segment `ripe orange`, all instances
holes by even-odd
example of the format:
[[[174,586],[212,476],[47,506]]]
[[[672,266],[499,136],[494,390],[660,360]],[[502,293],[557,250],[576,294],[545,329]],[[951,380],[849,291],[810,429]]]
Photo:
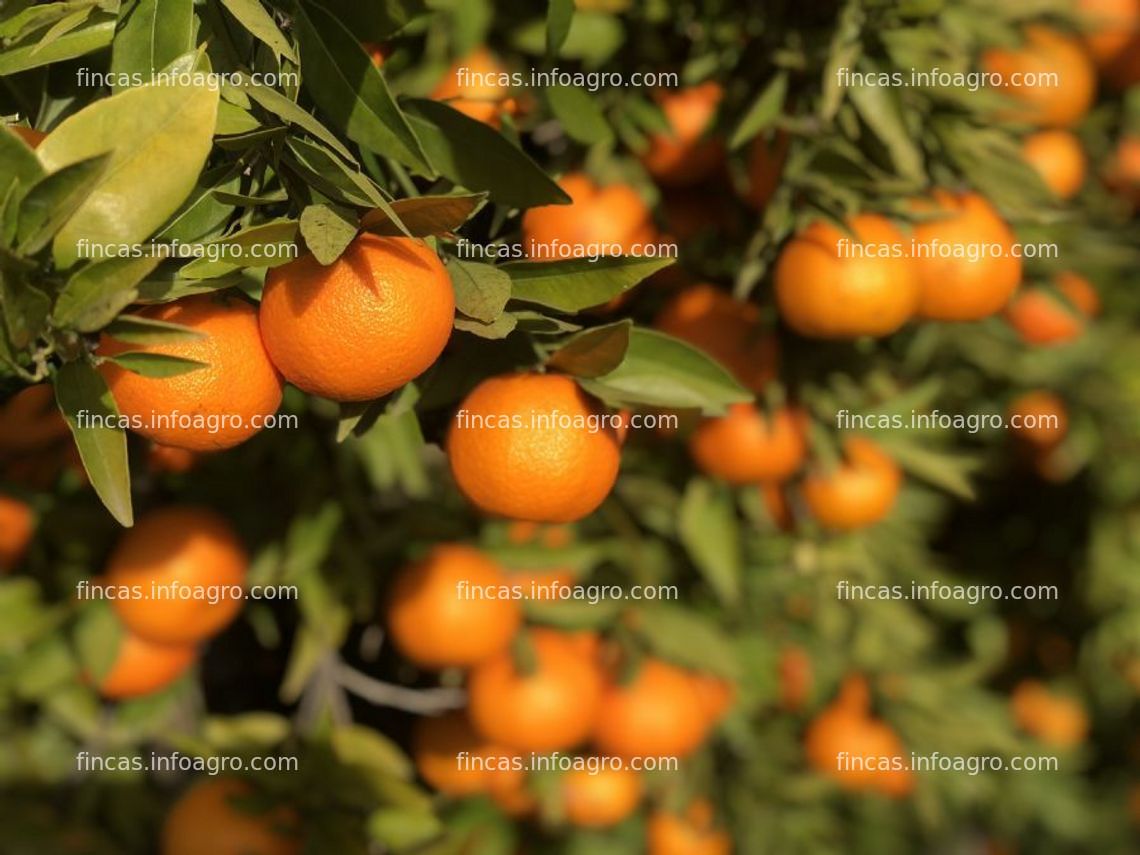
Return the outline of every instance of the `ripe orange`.
[[[100,356],[112,356],[129,351],[165,354],[207,363],[207,367],[169,378],[148,378],[128,371],[107,360],[100,368],[122,415],[141,422],[136,432],[161,444],[197,451],[224,450],[245,441],[260,430],[260,422],[275,413],[281,401],[282,381],[267,356],[258,330],[256,310],[240,299],[217,299],[208,293],[138,310],[138,317],[187,326],[203,334],[204,338],[159,344],[129,345],[103,335],[98,351]]]
[[[1053,393],[1042,391],[1033,391],[1021,395],[1010,404],[1008,414],[1011,424],[1011,428],[1017,436],[1038,449],[1049,449],[1058,444],[1066,435],[1068,427],[1067,409],[1063,401]]]
[[[50,384],[43,383],[24,388],[6,401],[0,411],[0,454],[21,454],[42,449],[59,441],[70,432],[56,405],[53,390]]]
[[[387,612],[388,630],[395,645],[410,660],[423,668],[469,667],[494,656],[505,649],[522,621],[521,607],[504,589],[511,582],[501,567],[476,549],[460,544],[436,545],[425,559],[404,569],[394,583]]]
[[[704,420],[689,439],[690,452],[700,469],[707,474],[735,485],[787,480],[800,468],[807,452],[802,415],[789,408],[782,408],[768,415],[752,404],[734,404],[725,416]]]
[[[475,729],[494,744],[519,751],[545,752],[568,749],[582,742],[589,736],[596,722],[602,691],[602,678],[598,667],[582,652],[574,639],[553,631],[535,630],[525,636],[535,657],[533,672],[520,672],[512,651],[505,651],[473,668],[469,681],[469,713]]]
[[[5,573],[15,568],[22,559],[33,537],[35,526],[35,514],[27,503],[9,495],[0,494],[0,573]]]
[[[600,752],[627,758],[640,757],[683,757],[695,752],[708,734],[709,717],[691,674],[663,661],[648,659],[639,666],[633,679],[625,684],[610,680],[603,693],[593,740]]]
[[[700,704],[706,716],[706,720],[710,727],[715,727],[728,713],[736,702],[737,698],[737,689],[733,683],[725,679],[709,674],[693,674],[691,679]]]
[[[511,89],[508,71],[497,57],[484,47],[479,47],[465,57],[458,59],[452,64],[431,93],[430,98],[448,102],[449,106],[476,120],[496,128],[500,126],[500,113],[515,114],[519,108],[510,94]]]
[[[237,803],[255,797],[256,793],[250,783],[238,778],[207,778],[194,785],[174,803],[164,822],[161,840],[161,855],[282,855],[300,855],[302,848],[299,819],[293,810],[282,806],[258,813]]]
[[[242,588],[250,560],[230,523],[213,511],[203,508],[174,506],[149,512],[124,534],[110,557],[105,576],[111,586],[138,586],[141,596],[114,600],[113,607],[127,628],[146,640],[163,644],[188,644],[216,635],[235,618],[243,606]]]
[[[1027,289],[1012,301],[1005,312],[1005,319],[1026,343],[1037,345],[1052,345],[1072,341],[1083,333],[1086,320],[1099,313],[1099,298],[1095,289],[1085,277],[1066,270],[1055,277],[1056,288],[1071,305],[1067,305],[1048,291],[1040,288]]]
[[[1071,131],[1054,129],[1039,131],[1026,137],[1022,143],[1022,155],[1025,161],[1037,171],[1046,185],[1057,198],[1064,200],[1071,199],[1079,192],[1087,176],[1088,162],[1081,142]]]
[[[584,769],[574,769],[563,774],[560,780],[561,806],[567,821],[575,826],[589,828],[603,828],[618,824],[628,817],[636,810],[642,795],[642,783],[639,774],[628,769],[606,766],[593,773]]]
[[[712,806],[706,799],[698,799],[688,806],[683,815],[661,810],[656,811],[650,816],[647,826],[647,855],[729,855],[732,851],[732,841],[729,835],[715,826]]]
[[[790,531],[794,525],[795,519],[790,499],[783,485],[776,483],[759,484],[759,490],[764,507],[771,521],[779,531]]]
[[[788,646],[781,651],[778,664],[780,706],[785,710],[792,712],[801,710],[809,699],[814,681],[812,660],[802,648],[797,646]]]
[[[855,237],[850,238],[833,225],[817,220],[792,239],[781,251],[775,271],[776,299],[783,318],[794,330],[808,337],[839,339],[887,335],[896,331],[914,315],[919,305],[921,295],[917,267],[911,259],[897,254],[905,251],[903,234],[887,219],[876,214],[859,214],[846,223]]]
[[[722,87],[714,82],[707,82],[699,85],[669,92],[659,92],[655,97],[671,129],[671,133],[656,133],[651,135],[648,148],[641,158],[643,165],[658,183],[672,187],[693,185],[707,179],[723,164],[725,147],[720,139],[709,134],[724,93]]]
[[[556,549],[568,546],[574,540],[574,533],[572,527],[565,525],[541,525],[532,521],[516,520],[508,524],[506,535],[509,542],[516,545],[537,544],[550,549]]]
[[[98,690],[105,698],[117,700],[134,698],[151,694],[166,688],[185,674],[197,659],[194,645],[173,645],[153,643],[124,629],[115,659],[108,673],[99,681]]]
[[[521,226],[523,243],[528,257],[538,260],[556,260],[563,257],[562,252],[569,252],[571,256],[632,254],[641,250],[639,245],[653,242],[655,234],[650,208],[633,188],[624,184],[612,184],[602,187],[583,172],[566,174],[559,182],[560,187],[573,199],[570,205],[550,205],[529,209],[523,217]],[[569,246],[574,250],[560,249]]]
[[[1084,742],[1089,728],[1088,716],[1083,706],[1077,699],[1053,693],[1047,686],[1036,680],[1023,680],[1013,689],[1010,702],[1012,714],[1019,727],[1044,743],[1061,748],[1072,747]]]
[[[416,720],[412,740],[412,755],[420,776],[434,789],[447,795],[459,797],[489,792],[492,780],[503,779],[504,783],[497,785],[506,788],[507,779],[520,784],[526,772],[515,764],[514,752],[503,752],[487,742],[471,726],[466,713],[460,710],[436,717],[422,717]]]
[[[47,134],[41,131],[31,128],[19,125],[10,124],[5,126],[8,130],[25,142],[30,148],[35,149],[46,138]]]
[[[879,522],[889,514],[895,503],[902,484],[902,475],[898,465],[871,440],[861,437],[850,437],[843,444],[844,461],[831,473],[816,471],[809,473],[802,485],[803,496],[810,512],[826,528],[845,531],[866,527]]]
[[[755,209],[763,209],[768,203],[778,187],[790,146],[790,138],[786,133],[778,132],[770,142],[759,135],[750,146],[748,161],[748,190],[745,200]]]
[[[1025,28],[1023,44],[1013,49],[997,48],[986,51],[982,58],[982,67],[988,72],[1002,76],[1001,90],[1021,105],[1003,112],[1004,119],[1048,127],[1070,127],[1078,123],[1090,109],[1096,92],[1096,79],[1094,67],[1084,48],[1076,38],[1044,25],[1030,25]]]
[[[356,238],[334,264],[323,267],[310,254],[268,272],[260,310],[260,327],[270,359],[290,383],[309,393],[338,401],[364,401],[381,397],[418,377],[434,363],[448,342],[454,321],[455,303],[450,277],[438,257],[423,241],[400,237],[381,237],[366,232]]]
[[[1021,259],[1013,255],[1015,237],[1009,226],[985,198],[975,193],[955,194],[942,190],[936,190],[932,201],[922,200],[916,207],[939,217],[914,224],[913,236],[919,255],[915,260],[921,292],[918,314],[928,319],[948,321],[973,321],[992,315],[1004,307],[1020,283],[1022,272]]]
[[[1140,0],[1077,0],[1077,9],[1081,14],[1088,29],[1084,36],[1084,42],[1097,65],[1103,69],[1108,68],[1125,56],[1140,36]]]
[[[462,402],[447,434],[446,448],[455,482],[467,498],[483,512],[522,520],[557,523],[572,522],[593,512],[608,496],[616,480],[620,462],[620,442],[612,419],[571,378],[559,375],[522,373],[485,379]]]
[[[777,343],[774,337],[763,330],[759,307],[754,303],[738,301],[713,285],[705,283],[689,287],[677,294],[656,317],[655,325],[660,331],[684,341],[705,352],[733,374],[737,380],[752,391],[759,392],[776,377],[778,360]]]
[[[147,460],[148,465],[152,472],[161,473],[183,474],[191,470],[199,460],[199,455],[187,449],[152,443],[148,449]]]
[[[1140,136],[1123,136],[1119,140],[1105,170],[1105,183],[1113,193],[1128,201],[1134,207],[1140,207]]]
[[[914,778],[907,762],[901,740],[889,725],[842,701],[835,701],[813,719],[805,733],[804,742],[805,753],[811,766],[819,773],[833,780],[845,789],[860,792],[874,791],[893,797],[905,796],[914,789]]]

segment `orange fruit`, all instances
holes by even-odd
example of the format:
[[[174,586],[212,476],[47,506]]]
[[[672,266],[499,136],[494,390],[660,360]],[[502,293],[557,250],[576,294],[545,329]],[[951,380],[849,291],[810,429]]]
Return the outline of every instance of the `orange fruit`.
[[[292,809],[282,806],[259,812],[240,803],[258,796],[251,784],[241,779],[210,777],[195,784],[175,802],[164,821],[161,837],[161,855],[300,855],[302,848],[298,817]]]
[[[709,674],[694,674],[691,678],[698,699],[705,713],[707,722],[711,726],[716,726],[728,713],[736,702],[737,698],[737,688],[732,682],[717,676]]]
[[[12,496],[0,494],[0,574],[14,569],[22,559],[33,537],[35,526],[35,514],[27,503]]]
[[[19,125],[10,124],[5,126],[9,131],[18,137],[31,148],[34,149],[46,138],[47,134],[36,129]]]
[[[587,828],[602,828],[615,825],[626,819],[636,810],[642,795],[642,784],[640,776],[629,769],[606,766],[594,772],[583,769],[574,769],[562,774],[560,781],[561,806],[566,819],[571,825]]]
[[[523,373],[490,378],[480,383],[461,403],[447,434],[446,448],[455,482],[469,501],[485,513],[537,522],[564,523],[575,521],[593,512],[609,494],[615,484],[620,462],[620,442],[612,418],[568,376]]]
[[[759,135],[753,142],[749,150],[747,167],[748,183],[746,201],[755,209],[763,209],[768,203],[778,187],[790,146],[790,138],[785,132],[779,132],[770,141]]]
[[[1005,313],[1005,319],[1025,342],[1034,345],[1049,345],[1065,343],[1074,340],[1083,333],[1086,320],[1098,314],[1100,306],[1096,290],[1086,278],[1070,271],[1064,271],[1055,277],[1056,288],[1071,305],[1067,305],[1055,295],[1041,288],[1026,289],[1011,302]]]
[[[682,815],[662,810],[655,811],[649,818],[647,826],[647,855],[730,855],[733,847],[731,837],[725,832],[714,827],[713,807],[706,799],[698,799],[689,806]]]
[[[466,56],[455,61],[440,80],[429,96],[434,99],[447,102],[449,106],[476,120],[496,128],[501,125],[500,113],[513,114],[517,112],[517,104],[510,94],[511,89],[508,70],[494,54],[484,47],[479,47]]]
[[[1012,230],[985,198],[975,193],[955,194],[942,190],[936,190],[931,201],[921,199],[916,208],[939,215],[934,219],[916,223],[912,234],[919,256],[914,259],[920,286],[919,315],[929,319],[947,321],[973,321],[992,315],[1004,307],[1019,285],[1022,273],[1021,259],[1013,255],[1015,240]]]
[[[567,173],[558,184],[573,199],[570,205],[548,205],[529,209],[523,217],[521,226],[523,243],[528,257],[538,260],[556,260],[560,258],[590,255],[626,255],[641,251],[640,245],[652,242],[656,236],[650,208],[633,188],[624,184],[599,185],[584,172]]]
[[[704,740],[708,732],[709,716],[691,674],[661,660],[648,659],[639,666],[633,679],[624,684],[611,680],[603,693],[593,740],[596,747],[603,753],[627,758],[640,757],[683,757],[692,754]]]
[[[197,659],[194,645],[178,645],[160,644],[144,639],[124,629],[112,667],[98,683],[98,690],[103,697],[115,700],[128,699],[152,694],[165,688],[183,676]]]
[[[422,241],[399,237],[381,237],[366,232],[357,237],[334,264],[324,267],[310,254],[268,272],[260,309],[260,328],[269,357],[289,382],[306,392],[337,401],[364,401],[382,397],[419,376],[437,360],[451,335],[455,311],[454,293],[448,273],[436,254]]]
[[[780,706],[785,710],[792,712],[801,710],[809,699],[814,681],[812,660],[802,648],[797,646],[788,646],[781,651],[778,663],[779,691]]]
[[[1082,704],[1074,698],[1053,693],[1047,686],[1036,680],[1023,680],[1013,690],[1010,701],[1011,711],[1015,721],[1020,728],[1046,744],[1060,748],[1069,748],[1082,743],[1086,738],[1089,727],[1088,716]]]
[[[1078,123],[1090,109],[1096,93],[1095,70],[1089,57],[1079,40],[1067,34],[1043,25],[1031,25],[1024,28],[1022,45],[1015,48],[995,48],[984,52],[981,62],[985,71],[1001,76],[1000,90],[1019,103],[1021,107],[1002,112],[1004,119],[1048,127],[1070,127]]]
[[[1111,191],[1127,201],[1134,207],[1140,207],[1140,136],[1122,136],[1118,142],[1105,170],[1105,182]]]
[[[24,388],[6,401],[0,411],[0,454],[21,454],[42,449],[59,441],[69,434],[69,429],[56,404],[52,385],[43,383]]]
[[[1079,192],[1085,181],[1088,167],[1087,158],[1080,140],[1071,131],[1054,129],[1039,131],[1026,137],[1022,143],[1022,155],[1025,161],[1037,171],[1046,185],[1057,198],[1064,200],[1071,199]]]
[[[884,519],[893,508],[902,484],[902,475],[898,465],[871,440],[861,437],[850,437],[843,444],[843,462],[832,472],[813,471],[803,480],[802,491],[807,507],[820,524],[829,529],[847,531],[870,526]]]
[[[1063,401],[1054,394],[1044,391],[1033,391],[1021,395],[1010,404],[1007,417],[1010,421],[1011,428],[1017,436],[1036,448],[1047,449],[1057,445],[1066,435],[1068,427],[1067,409]]]
[[[776,298],[782,317],[797,332],[808,337],[838,339],[888,335],[896,331],[914,315],[918,308],[921,296],[917,267],[910,258],[893,256],[904,249],[904,236],[887,218],[873,214],[859,214],[846,223],[854,236],[848,237],[833,225],[820,221],[814,222],[788,242],[779,255],[775,272]]]
[[[369,56],[373,64],[378,68],[382,67],[391,54],[392,50],[391,46],[383,43],[365,42],[361,46]]]
[[[705,180],[720,168],[724,159],[724,146],[720,139],[709,134],[724,93],[722,87],[714,82],[706,82],[699,85],[677,90],[657,92],[655,98],[670,128],[670,133],[655,133],[650,136],[648,148],[641,156],[642,163],[657,182],[665,186],[690,186]]]
[[[778,358],[777,343],[774,337],[763,330],[759,307],[753,303],[739,301],[713,285],[705,283],[692,286],[680,292],[664,307],[655,320],[656,328],[705,352],[733,374],[737,380],[752,391],[759,392],[776,377]]]
[[[526,773],[514,763],[516,755],[498,750],[479,735],[472,727],[465,712],[461,710],[450,712],[438,717],[421,717],[416,720],[412,740],[412,755],[419,774],[434,789],[447,795],[459,797],[489,792],[492,779],[503,779],[504,783],[497,785],[506,789],[506,780],[517,781],[519,786]]]
[[[130,631],[149,641],[164,644],[186,644],[200,641],[221,632],[236,616],[243,606],[242,591],[249,559],[234,530],[223,517],[205,508],[173,506],[150,511],[122,536],[111,556],[105,572],[107,583],[114,586],[138,586],[141,596],[114,600],[113,608]]]
[[[775,483],[759,484],[761,499],[768,516],[777,529],[781,531],[790,531],[794,525],[794,514],[789,497],[782,484]]]
[[[504,588],[511,582],[501,567],[476,549],[460,544],[445,544],[434,547],[425,559],[404,569],[394,583],[387,612],[388,629],[393,642],[403,655],[422,668],[470,667],[505,650],[522,620],[521,608]]]
[[[532,521],[516,520],[508,524],[506,535],[509,542],[516,545],[537,544],[550,549],[556,549],[568,546],[574,539],[573,529],[566,525],[542,525]]]
[[[1140,0],[1077,0],[1076,5],[1087,29],[1084,35],[1084,42],[1097,65],[1102,68],[1108,68],[1125,56],[1140,36]]]
[[[789,408],[782,408],[768,415],[753,404],[735,404],[730,406],[726,415],[704,420],[691,436],[689,442],[690,453],[700,469],[707,474],[735,485],[787,480],[801,467],[807,451],[802,415]]]
[[[842,701],[836,701],[819,713],[808,726],[804,738],[805,753],[810,764],[817,772],[831,779],[845,789],[860,792],[874,791],[893,797],[905,796],[913,790],[914,778],[907,761],[901,740],[889,725]]]
[[[152,472],[161,473],[183,474],[191,470],[199,460],[199,455],[187,449],[152,443],[148,449],[147,458],[148,465]]]
[[[205,363],[207,367],[169,378],[150,378],[136,374],[108,361],[99,366],[123,417],[129,417],[138,433],[157,443],[197,451],[210,451],[234,447],[257,433],[263,421],[274,414],[281,403],[282,381],[266,354],[258,329],[256,310],[243,300],[204,294],[138,310],[137,317],[187,326],[202,334],[203,338],[164,343],[135,345],[119,342],[104,333],[97,354],[108,358],[128,351],[164,354]]]
[[[494,744],[519,751],[545,752],[568,749],[584,741],[590,734],[596,722],[602,691],[602,679],[599,669],[583,652],[575,640],[563,634],[547,630],[533,630],[525,636],[534,658],[534,670],[521,671],[512,651],[508,650],[476,666],[469,677],[469,713],[475,729]]]

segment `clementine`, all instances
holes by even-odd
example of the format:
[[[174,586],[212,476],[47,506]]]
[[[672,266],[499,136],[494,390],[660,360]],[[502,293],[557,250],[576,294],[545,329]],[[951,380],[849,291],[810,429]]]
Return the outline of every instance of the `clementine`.
[[[649,659],[639,665],[634,678],[626,684],[610,680],[603,693],[593,740],[598,749],[608,754],[627,758],[640,757],[684,757],[694,752],[705,739],[709,728],[709,716],[691,674],[664,661]]]
[[[122,634],[117,652],[110,669],[98,683],[98,690],[103,697],[115,700],[123,700],[149,695],[164,689],[184,675],[197,659],[194,645],[180,645],[160,644],[149,641],[126,630]]]
[[[982,64],[985,71],[1000,76],[999,88],[1020,105],[1003,113],[1006,119],[1048,127],[1071,127],[1080,121],[1091,107],[1096,91],[1095,69],[1083,46],[1075,37],[1043,25],[1030,25],[1024,29],[1022,45],[1015,48],[994,48],[983,53]]]
[[[825,528],[846,531],[867,527],[880,521],[889,514],[895,503],[902,484],[902,474],[897,464],[871,440],[861,437],[850,437],[843,444],[844,460],[836,470],[830,473],[815,471],[809,473],[802,485],[803,497],[811,513]]]
[[[602,828],[615,825],[627,818],[636,810],[642,795],[642,785],[640,777],[637,773],[628,769],[606,766],[594,772],[583,769],[574,769],[563,774],[560,783],[561,804],[566,820],[573,825],[586,828]]]
[[[787,480],[800,468],[807,453],[802,414],[786,407],[767,415],[753,404],[733,404],[725,416],[705,420],[690,437],[689,446],[690,452],[700,469],[709,475],[737,485]]]
[[[1026,137],[1022,143],[1022,155],[1026,162],[1036,170],[1052,193],[1061,200],[1071,199],[1079,192],[1084,183],[1088,168],[1087,159],[1081,142],[1071,131],[1054,129],[1039,131]]]
[[[166,817],[161,834],[161,855],[289,855],[300,855],[302,846],[298,815],[290,808],[282,806],[258,812],[239,803],[257,796],[254,788],[244,779],[228,778],[208,778],[194,785],[175,802]]]
[[[713,81],[671,92],[658,92],[655,98],[664,115],[670,129],[668,133],[654,133],[650,138],[648,148],[640,159],[648,172],[661,184],[667,186],[690,186],[705,180],[720,168],[724,159],[724,146],[720,139],[710,134],[724,92],[722,87]]]

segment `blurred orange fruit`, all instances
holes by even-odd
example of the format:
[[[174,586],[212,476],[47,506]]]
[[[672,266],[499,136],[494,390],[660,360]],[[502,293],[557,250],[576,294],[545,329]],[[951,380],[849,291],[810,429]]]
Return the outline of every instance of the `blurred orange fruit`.
[[[1059,444],[1066,434],[1068,427],[1067,409],[1063,401],[1055,394],[1045,391],[1032,391],[1019,396],[1009,406],[1007,415],[1011,422],[1011,429],[1017,436],[1038,449],[1047,449]]]
[[[455,299],[450,277],[436,254],[423,241],[400,237],[382,237],[367,233],[359,235],[336,262],[324,267],[310,254],[268,272],[260,310],[260,327],[270,359],[289,382],[306,392],[337,401],[364,401],[379,398],[415,379],[436,361],[450,338],[455,315]]]
[[[401,571],[393,585],[387,612],[387,625],[392,641],[404,656],[423,668],[469,667],[494,656],[506,648],[522,621],[521,607],[505,589],[511,582],[501,567],[476,549],[460,544],[446,544],[434,547],[427,557]]]
[[[1083,185],[1087,174],[1088,164],[1084,149],[1079,139],[1071,131],[1055,129],[1039,131],[1026,137],[1022,143],[1022,155],[1025,161],[1037,171],[1046,185],[1057,198],[1067,200],[1075,196]]]
[[[663,810],[655,811],[650,815],[647,826],[647,855],[729,855],[732,851],[732,841],[729,835],[715,826],[712,806],[706,799],[698,799],[689,806],[682,815]]]
[[[174,803],[164,821],[161,838],[161,855],[283,855],[300,855],[302,848],[298,817],[292,809],[283,806],[260,812],[239,803],[258,797],[252,785],[240,778],[210,778],[197,782]]]
[[[1127,201],[1134,207],[1140,207],[1140,136],[1123,136],[1118,141],[1105,169],[1104,176],[1105,182],[1111,191]]]
[[[1071,341],[1082,335],[1087,320],[1099,313],[1100,303],[1096,290],[1086,278],[1070,271],[1057,274],[1054,284],[1068,305],[1049,291],[1039,288],[1026,289],[1015,297],[1006,310],[1005,319],[1025,342],[1034,345],[1054,345]]]
[[[728,680],[714,675],[697,673],[690,676],[699,702],[705,713],[707,723],[711,726],[715,726],[725,717],[737,701],[737,690],[735,685]]]
[[[556,523],[572,522],[593,512],[608,496],[616,480],[620,462],[620,443],[611,417],[569,377],[559,375],[524,373],[490,378],[480,383],[461,403],[447,435],[446,448],[455,481],[468,500],[483,512],[520,520]]]
[[[615,825],[630,816],[636,810],[642,795],[642,783],[639,774],[628,769],[607,766],[594,771],[583,769],[574,769],[563,774],[560,780],[560,803],[566,820],[573,825],[586,828],[602,828]]]
[[[778,663],[779,697],[780,706],[786,711],[795,712],[803,709],[811,694],[814,681],[812,660],[803,648],[792,645],[781,650]]]
[[[790,137],[785,133],[779,132],[770,141],[759,135],[753,142],[749,150],[748,163],[748,184],[746,200],[755,209],[763,209],[768,203],[778,187],[790,146]]]
[[[449,106],[476,120],[495,128],[501,125],[500,113],[515,114],[518,109],[517,102],[511,97],[510,72],[495,55],[485,47],[478,47],[468,55],[454,61],[431,93],[430,98],[447,102]]]
[[[21,454],[42,449],[59,441],[68,435],[69,429],[56,404],[52,386],[46,382],[24,388],[7,400],[0,410],[0,454]]]
[[[115,700],[131,699],[155,693],[167,687],[185,674],[196,660],[196,649],[192,644],[173,645],[156,643],[142,638],[127,630],[123,630],[113,664],[109,670],[98,683],[98,690],[103,697]]]
[[[641,251],[641,245],[650,243],[656,238],[650,207],[630,185],[616,183],[602,187],[584,172],[567,173],[558,184],[572,198],[570,205],[548,205],[529,209],[522,218],[522,238],[527,256],[535,260],[555,260],[565,257],[579,257],[591,254],[606,255],[626,255]]]
[[[147,460],[148,465],[152,472],[161,473],[184,474],[192,469],[199,460],[199,455],[188,449],[162,445],[158,443],[152,443],[148,449]]]
[[[875,442],[863,437],[850,437],[843,444],[843,462],[832,472],[812,471],[805,477],[802,487],[803,496],[809,510],[819,523],[826,528],[842,531],[853,530],[873,525],[886,517],[894,506],[902,484],[902,474],[898,466]]]
[[[460,797],[489,792],[494,779],[505,779],[499,786],[507,789],[520,784],[526,774],[513,752],[504,752],[486,741],[473,729],[465,712],[458,710],[434,717],[417,718],[413,731],[411,753],[420,776],[437,791],[451,796]],[[512,782],[508,787],[507,778]]]
[[[731,404],[726,415],[704,420],[690,437],[689,448],[693,459],[704,473],[735,485],[786,480],[798,471],[808,453],[802,414],[786,407],[767,414],[754,404]]]
[[[709,717],[691,673],[660,660],[648,659],[640,663],[633,678],[626,683],[609,680],[602,697],[593,742],[601,752],[625,758],[644,757],[683,757],[695,752],[708,734]]]
[[[670,128],[670,133],[655,133],[650,136],[648,150],[640,157],[644,166],[657,182],[665,186],[691,186],[708,178],[723,164],[724,148],[722,141],[709,133],[724,93],[722,87],[714,82],[706,82],[699,85],[669,92],[663,91],[657,93],[655,99],[660,107]]]
[[[1030,25],[1024,29],[1022,44],[1014,48],[994,48],[984,52],[981,62],[985,71],[1002,76],[1001,90],[1021,106],[1004,112],[1004,118],[1046,127],[1070,127],[1078,123],[1090,109],[1096,93],[1096,75],[1091,60],[1079,40],[1067,34],[1043,25]]]
[[[1089,727],[1088,716],[1082,704],[1074,698],[1051,692],[1047,686],[1037,680],[1022,680],[1013,690],[1010,701],[1011,711],[1017,724],[1021,729],[1045,743],[1060,748],[1070,748],[1082,743],[1086,738]]]
[[[204,336],[197,339],[151,344],[128,344],[103,335],[97,354],[108,357],[130,351],[171,355],[204,363],[206,367],[167,378],[143,377],[108,361],[99,366],[122,415],[138,422],[137,432],[160,444],[197,451],[210,451],[234,447],[257,433],[265,419],[278,411],[282,393],[281,378],[267,356],[258,328],[256,310],[243,300],[204,294],[138,310],[137,317],[187,326]]]
[[[10,495],[0,494],[0,573],[5,573],[15,568],[22,559],[32,539],[35,528],[35,515],[31,507],[25,502]]]
[[[1076,0],[1077,11],[1081,14],[1087,30],[1084,36],[1084,42],[1097,65],[1103,69],[1110,68],[1128,53],[1130,47],[1135,49],[1135,42],[1140,36],[1140,0]]]

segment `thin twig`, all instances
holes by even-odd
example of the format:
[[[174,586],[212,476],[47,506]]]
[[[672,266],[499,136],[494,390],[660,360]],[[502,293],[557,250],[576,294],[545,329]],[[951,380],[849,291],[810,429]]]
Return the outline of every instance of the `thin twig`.
[[[374,679],[341,662],[337,670],[337,677],[341,685],[350,692],[374,704],[422,714],[431,714],[461,708],[466,704],[466,697],[463,690],[452,688],[412,689]]]

